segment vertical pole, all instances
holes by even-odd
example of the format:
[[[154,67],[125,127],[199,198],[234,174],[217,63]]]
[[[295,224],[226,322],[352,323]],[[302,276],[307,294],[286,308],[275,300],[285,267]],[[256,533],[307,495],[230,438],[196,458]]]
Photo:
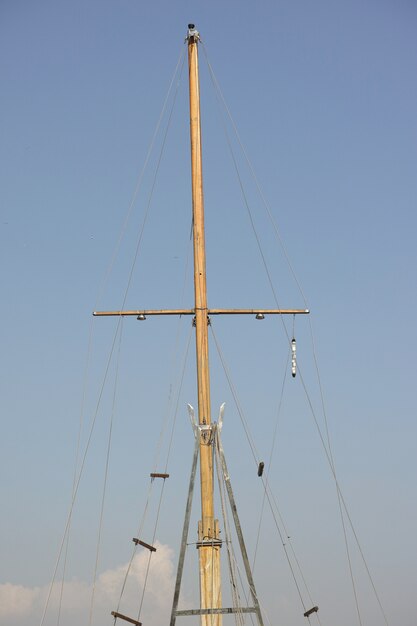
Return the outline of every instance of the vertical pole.
[[[198,420],[200,426],[209,426],[211,421],[208,345],[208,327],[204,215],[200,110],[198,60],[198,47],[199,35],[194,26],[190,23],[187,37],[188,47],[191,156],[193,221],[194,267],[196,345],[198,400]],[[201,520],[199,524],[199,534],[200,600],[201,608],[221,608],[220,563],[220,548],[218,544],[218,521],[214,519],[213,488],[213,451],[211,431],[202,429],[200,438]],[[202,626],[221,626],[221,615],[204,615],[201,619]]]

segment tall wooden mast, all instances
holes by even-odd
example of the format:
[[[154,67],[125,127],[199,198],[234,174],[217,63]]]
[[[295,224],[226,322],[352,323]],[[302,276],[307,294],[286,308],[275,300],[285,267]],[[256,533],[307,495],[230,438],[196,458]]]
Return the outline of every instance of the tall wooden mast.
[[[184,315],[193,315],[196,332],[196,347],[198,402],[198,428],[195,424],[196,444],[185,516],[170,625],[175,626],[176,616],[201,615],[201,626],[222,626],[222,614],[241,613],[256,613],[259,626],[263,626],[262,618],[238,516],[227,468],[216,425],[211,425],[210,387],[208,344],[209,315],[254,315],[258,319],[264,319],[265,315],[288,315],[309,314],[309,309],[238,309],[208,308],[207,299],[203,185],[198,61],[199,32],[189,23],[186,41],[188,45],[191,156],[193,223],[195,307],[191,309],[147,309],[108,311],[94,311],[94,316],[135,316],[139,320],[145,320],[147,316]],[[230,504],[251,594],[253,606],[236,608],[222,608],[220,564],[220,551],[221,545],[218,520],[214,517],[213,460],[215,443],[216,443]],[[200,459],[201,504],[201,519],[198,525],[198,535],[200,594],[200,609],[178,610],[178,605],[189,525],[194,484],[198,455]],[[141,622],[113,610],[113,616],[141,626]],[[154,551],[147,543],[137,540],[142,545]],[[166,478],[168,474],[150,474]]]
[[[221,608],[220,549],[218,522],[214,517],[213,486],[213,452],[210,428],[204,431],[204,426],[209,427],[211,420],[208,339],[208,326],[209,322],[207,302],[203,188],[199,82],[198,57],[198,47],[199,35],[194,26],[190,23],[187,37],[188,45],[191,158],[193,222],[195,307],[196,349],[198,398],[198,423],[202,426],[200,444],[201,519],[198,530],[199,563],[200,567],[200,600],[201,608]],[[221,626],[221,615],[202,615],[202,626],[214,625]]]

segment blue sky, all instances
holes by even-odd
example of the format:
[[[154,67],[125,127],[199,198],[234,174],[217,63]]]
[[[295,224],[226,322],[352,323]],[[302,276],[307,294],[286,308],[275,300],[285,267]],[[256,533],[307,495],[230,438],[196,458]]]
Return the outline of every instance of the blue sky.
[[[2,140],[0,144],[1,278],[3,293],[1,336],[2,471],[1,494],[0,624],[22,626],[39,622],[46,589],[50,581],[70,501],[80,414],[85,384],[83,447],[116,327],[112,320],[94,319],[88,376],[86,366],[93,308],[116,309],[121,305],[161,143],[160,135],[111,274],[105,278],[190,21],[198,26],[210,61],[308,301],[338,476],[390,624],[413,624],[417,512],[415,490],[417,448],[415,360],[417,151],[416,6],[410,1],[290,2],[143,2],[139,0],[40,0],[36,3],[3,0],[1,7]],[[140,325],[132,318],[124,322],[100,565],[99,592],[105,599],[129,557],[129,542],[142,512],[163,416],[173,414],[190,321],[157,318]],[[334,487],[299,377],[286,383],[270,480],[325,624],[357,624]],[[200,50],[209,305],[275,307],[230,158],[205,58]],[[190,247],[190,181],[186,66],[183,72],[143,240],[126,303],[131,308],[192,306],[192,279],[186,270]],[[224,319],[212,323],[261,458],[268,459],[287,356],[286,339],[278,320]],[[93,569],[108,429],[116,367],[113,360],[75,508],[67,571],[71,583],[62,620],[85,619]],[[162,518],[156,536],[162,547],[154,586],[163,578],[169,590],[176,561],[193,442],[185,404],[196,403],[192,343],[182,386]],[[227,401],[223,438],[252,556],[263,494],[214,341],[210,346],[214,419],[220,402]],[[290,626],[305,622],[270,515],[265,513],[262,529],[268,546],[259,553],[258,588],[267,612]],[[305,306],[234,140],[247,195],[281,306]],[[295,327],[300,365],[314,406],[323,425],[308,319],[298,318]],[[350,535],[353,565],[364,626],[380,626],[382,620]],[[169,605],[165,598],[150,605],[160,620]]]

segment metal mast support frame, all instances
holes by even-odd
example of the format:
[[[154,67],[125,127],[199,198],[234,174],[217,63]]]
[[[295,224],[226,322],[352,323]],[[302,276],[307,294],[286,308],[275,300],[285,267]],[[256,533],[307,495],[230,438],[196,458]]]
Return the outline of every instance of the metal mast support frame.
[[[178,564],[175,588],[170,622],[170,626],[175,626],[177,617],[201,615],[202,619],[219,618],[224,614],[240,614],[255,613],[258,621],[258,626],[264,626],[259,603],[244,540],[230,478],[228,471],[224,452],[221,442],[219,425],[215,423],[206,428],[196,424],[194,428],[195,438],[195,445],[183,528],[181,546]],[[188,537],[198,455],[200,447],[200,441],[208,432],[213,446],[216,446],[219,456],[221,467],[221,471],[226,488],[235,528],[252,600],[254,606],[242,607],[218,607],[194,609],[178,610],[178,605]],[[214,545],[218,540],[213,540]]]

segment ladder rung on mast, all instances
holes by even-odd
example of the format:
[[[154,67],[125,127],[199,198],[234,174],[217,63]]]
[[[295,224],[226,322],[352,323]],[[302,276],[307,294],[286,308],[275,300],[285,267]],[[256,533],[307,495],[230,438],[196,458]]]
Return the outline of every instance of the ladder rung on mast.
[[[128,622],[137,626],[142,626],[142,623],[137,620],[134,619],[124,615],[118,612],[114,611],[113,610],[110,614],[116,618],[122,619]]]

